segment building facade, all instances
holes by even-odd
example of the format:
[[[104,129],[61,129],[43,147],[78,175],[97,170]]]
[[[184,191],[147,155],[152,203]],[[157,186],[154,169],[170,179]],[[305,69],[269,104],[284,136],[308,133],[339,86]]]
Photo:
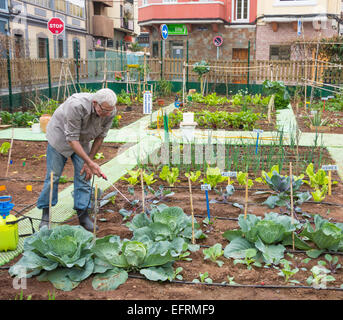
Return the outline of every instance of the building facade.
[[[249,50],[250,52],[250,59],[254,59],[257,6],[257,0],[209,0],[205,1],[197,0],[138,0],[138,23],[142,31],[149,35],[149,43],[150,53],[152,57],[160,57],[162,45],[162,52],[164,56],[174,58],[185,58],[187,49],[189,59],[198,59],[225,60],[236,59],[247,60]],[[160,27],[163,23],[168,25],[169,33],[167,41],[161,42]],[[219,45],[215,43],[217,38],[221,39]]]
[[[139,28],[137,22],[138,8],[134,0],[118,0],[114,1],[110,0],[93,0],[91,1],[87,1],[88,5],[88,30],[90,36],[88,42],[88,49],[91,50],[101,47],[113,48],[115,50],[126,49],[129,43],[133,42],[134,37],[139,34]]]
[[[13,53],[15,57],[46,58],[47,54],[46,38],[49,42],[49,52],[50,58],[74,58],[76,55],[76,48],[79,48],[80,59],[86,58],[86,19],[85,0],[31,0],[21,1],[11,0],[11,9],[9,34],[15,39],[15,46]],[[57,17],[62,19],[65,24],[65,30],[59,35],[55,35],[50,32],[47,27],[47,22],[53,17]]]
[[[256,46],[256,60],[300,60],[305,58],[306,53],[302,44],[324,38],[329,38],[339,34],[341,10],[341,0],[264,0],[258,2],[257,11]],[[300,45],[294,45],[297,41]]]

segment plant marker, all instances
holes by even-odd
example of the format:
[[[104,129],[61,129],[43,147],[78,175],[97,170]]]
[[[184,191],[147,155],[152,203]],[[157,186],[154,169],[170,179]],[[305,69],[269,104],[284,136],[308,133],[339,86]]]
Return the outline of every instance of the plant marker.
[[[321,98],[321,100],[322,100],[324,104],[323,105],[323,113],[325,110],[325,101],[328,100],[328,97],[324,98]]]
[[[324,171],[328,171],[328,181],[329,179],[328,188],[328,195],[331,196],[332,194],[332,176],[331,171],[333,170],[337,171],[338,170],[338,166],[336,165],[323,165],[322,168]]]
[[[0,191],[5,191],[6,190],[6,186],[5,185],[1,185],[0,187]]]
[[[203,184],[205,185],[201,185],[201,189],[205,191],[206,199],[207,214],[208,216],[209,222],[210,220],[210,210],[209,205],[208,190],[211,190],[211,186],[207,184]]]
[[[248,174],[247,172],[246,181],[245,197],[245,206],[244,219],[246,220],[247,215],[248,203]]]
[[[290,182],[291,202],[291,223],[294,224],[294,214],[293,209],[294,211],[293,204],[293,187],[292,182],[293,178],[292,173],[292,162],[290,162]],[[295,250],[295,245],[294,234],[294,230],[292,233],[292,242],[293,250]]]
[[[143,213],[145,213],[145,203],[144,190],[143,175],[143,170],[142,168],[140,173],[141,175],[141,180],[142,196],[142,201],[143,209]]]
[[[51,212],[52,203],[53,187],[53,173],[54,175],[53,171],[51,171],[50,180],[50,189],[49,206],[49,219],[48,228],[50,231],[51,227],[51,215],[52,217]]]
[[[258,152],[258,147],[259,139],[259,135],[263,133],[263,130],[260,130],[256,129],[253,131],[257,133],[256,145],[255,152],[256,155]]]
[[[188,179],[189,186],[190,198],[191,213],[192,217],[192,244],[195,244],[194,226],[194,212],[193,205],[192,194],[191,181],[189,176]]]
[[[12,134],[10,147],[8,160],[6,172],[5,178],[6,177],[8,176],[9,164],[12,164],[13,163],[11,159],[12,148],[13,144],[14,134],[14,129],[12,126]]]
[[[23,165],[24,168],[26,164],[24,160]]]
[[[32,185],[27,185],[26,188],[27,191],[32,191]]]

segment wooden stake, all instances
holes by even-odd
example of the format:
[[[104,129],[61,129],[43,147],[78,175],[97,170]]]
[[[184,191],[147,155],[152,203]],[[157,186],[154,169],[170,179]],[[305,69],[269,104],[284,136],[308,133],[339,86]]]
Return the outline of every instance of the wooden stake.
[[[245,207],[244,218],[245,220],[247,216],[248,202],[248,174],[247,172],[246,181],[245,197]]]
[[[194,212],[193,205],[192,194],[191,181],[189,176],[188,178],[189,187],[190,199],[191,212],[192,218],[192,244],[195,244],[195,240],[194,227]]]
[[[98,208],[97,207],[97,203],[98,189],[97,184],[95,184],[94,201],[94,222],[93,227],[94,225],[93,234],[95,240],[96,237],[96,226],[97,212]]]
[[[142,200],[143,210],[143,214],[145,211],[145,204],[144,189],[143,174],[143,169],[141,169],[141,180],[142,196]]]
[[[332,185],[332,180],[331,169],[328,173],[328,181],[329,179],[328,184],[328,195],[331,196],[332,194],[332,187],[331,189]]]
[[[294,224],[294,216],[293,199],[293,187],[292,183],[293,179],[292,168],[292,162],[290,162],[290,182],[291,202],[291,223]],[[295,243],[294,236],[294,232],[293,230],[292,237],[292,242],[293,250],[295,250]]]
[[[13,144],[14,136],[14,129],[12,126],[12,134],[10,147],[8,160],[6,172],[6,176],[5,176],[7,179],[9,168],[9,167],[11,159],[12,148]]]
[[[50,189],[49,206],[49,219],[48,228],[50,231],[51,227],[51,216],[52,216],[51,212],[52,204],[53,188],[53,173],[54,175],[53,171],[51,171],[50,178]]]

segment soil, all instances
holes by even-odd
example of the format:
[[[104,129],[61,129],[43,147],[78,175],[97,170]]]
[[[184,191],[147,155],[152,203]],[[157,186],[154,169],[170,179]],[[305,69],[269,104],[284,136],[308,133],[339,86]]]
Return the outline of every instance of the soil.
[[[207,286],[199,284],[166,283],[159,283],[130,277],[127,282],[114,291],[106,292],[95,291],[92,287],[92,276],[70,292],[58,291],[48,282],[40,282],[34,278],[27,279],[27,288],[24,292],[24,298],[30,295],[33,300],[43,300],[48,299],[48,292],[54,292],[57,300],[168,300],[309,300],[343,300],[343,291],[327,291],[311,289],[290,289],[239,288],[212,286]],[[8,194],[12,196],[16,211],[28,212],[29,208],[23,209],[30,204],[35,204],[43,185],[45,170],[45,156],[47,142],[31,142],[14,140],[12,155],[13,162],[10,166],[7,180],[5,176],[7,164],[7,156],[0,155],[0,168],[1,176],[0,185],[6,185],[6,190],[0,192],[0,196]],[[232,259],[221,258],[226,263],[221,267],[208,260],[204,260],[203,247],[199,251],[191,254],[192,261],[176,261],[174,266],[183,268],[182,275],[184,280],[191,281],[195,278],[199,279],[199,273],[208,272],[211,279],[215,282],[220,283],[228,280],[227,276],[234,277],[234,281],[239,284],[274,285],[285,285],[284,278],[278,275],[279,270],[253,267],[251,271],[241,264],[234,264]],[[235,220],[242,211],[230,205],[220,204],[210,204],[211,220],[212,224],[206,224],[202,222],[207,216],[206,203],[204,192],[200,190],[200,182],[193,184],[192,192],[195,217],[206,235],[207,239],[197,240],[197,244],[208,246],[220,243],[225,247],[228,243],[222,236],[223,231],[238,228],[238,224]],[[118,235],[122,238],[132,238],[132,232],[127,228],[119,211],[122,207],[131,209],[126,200],[118,195],[115,200],[114,204],[110,203],[101,208],[98,217],[99,230],[96,236],[101,237],[112,234]],[[333,187],[332,196],[327,196],[324,202],[331,202],[338,205],[306,203],[302,205],[303,211],[320,214],[325,218],[343,222],[343,205],[342,184],[337,176],[332,177],[340,182]],[[180,206],[186,214],[191,214],[187,180],[181,178],[181,182],[173,189],[175,193],[166,204],[170,206]],[[253,194],[259,188],[267,189],[265,185],[256,185],[249,191],[248,212],[262,216],[267,212],[273,211],[260,204],[265,200],[265,196]],[[13,280],[6,269],[0,269],[0,300],[14,299],[20,292],[13,288]],[[325,257],[313,259],[308,264],[300,263],[306,256],[302,253],[296,253],[293,258],[286,257],[306,270],[300,271],[293,277],[306,287],[306,280],[310,275],[310,268]],[[104,159],[95,160],[101,165],[116,156],[120,144],[107,143],[102,146],[100,152],[104,153]],[[245,204],[245,189],[236,185],[236,191],[229,201]],[[133,198],[127,191],[128,183],[121,180],[116,183],[116,187],[129,199]],[[336,281],[330,283],[330,287],[339,287],[343,282],[343,269],[339,269],[335,275]],[[63,174],[69,178],[73,176],[72,162],[68,160]],[[139,186],[135,186],[135,198],[140,199],[141,191]],[[219,199],[215,191],[209,191],[209,199]],[[167,185],[159,179],[153,186]],[[71,184],[69,183],[59,185],[60,191]],[[8,266],[12,265],[19,260],[20,256],[10,262]],[[26,186],[32,184],[32,191],[27,191]],[[339,263],[343,264],[343,256],[339,256]],[[67,224],[76,225],[77,219]],[[112,191],[108,189],[105,194]]]
[[[329,120],[328,124],[319,129],[315,127],[310,128],[311,123],[309,118],[312,117],[311,113],[302,107],[297,110],[295,104],[291,104],[293,105],[293,111],[296,116],[297,121],[300,131],[305,132],[310,132],[315,133],[316,131],[325,133],[336,134],[343,134],[343,112],[339,111],[333,111],[325,110],[321,112],[322,116],[322,119],[327,119]]]

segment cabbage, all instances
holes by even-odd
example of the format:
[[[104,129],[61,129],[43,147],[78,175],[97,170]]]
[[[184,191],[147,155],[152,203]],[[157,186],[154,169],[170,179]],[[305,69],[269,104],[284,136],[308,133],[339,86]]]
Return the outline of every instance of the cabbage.
[[[308,221],[304,229],[300,235],[307,237],[316,244],[319,249],[326,249],[336,251],[340,250],[341,252],[343,249],[343,237],[342,224],[338,224],[332,223],[327,220],[323,219],[320,215],[315,215],[314,220],[315,226],[314,230]]]
[[[45,225],[40,231],[25,239],[24,244],[24,252],[22,258],[8,270],[11,276],[23,276],[22,273],[25,269],[25,277],[29,278],[35,275],[39,275],[38,281],[51,281],[55,287],[59,289],[68,291],[73,289],[83,280],[92,274],[94,267],[94,262],[92,258],[93,253],[91,251],[93,234],[80,226],[61,225],[49,230]]]

